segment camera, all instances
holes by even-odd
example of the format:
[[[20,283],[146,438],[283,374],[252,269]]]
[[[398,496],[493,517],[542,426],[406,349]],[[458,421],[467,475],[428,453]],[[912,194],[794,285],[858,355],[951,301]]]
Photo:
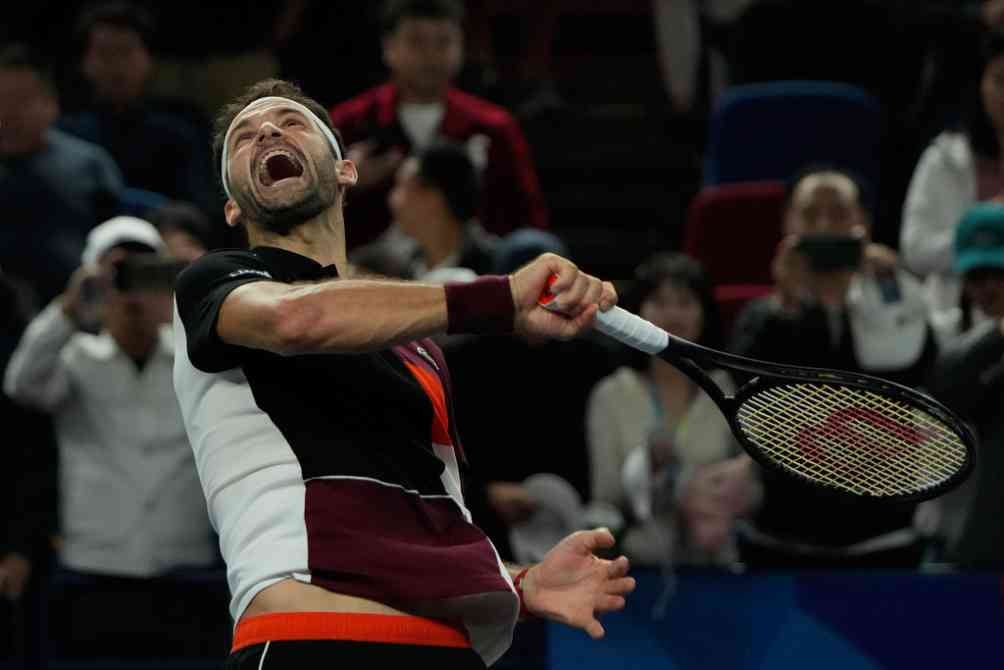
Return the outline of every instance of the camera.
[[[806,234],[801,236],[795,247],[796,250],[805,255],[812,270],[816,272],[828,272],[857,269],[861,265],[864,248],[864,244],[862,238],[846,235],[824,234]]]
[[[174,283],[178,275],[187,264],[185,262],[150,253],[133,254],[115,264],[114,269],[113,285],[119,292],[144,291],[154,291],[169,292],[173,291]]]

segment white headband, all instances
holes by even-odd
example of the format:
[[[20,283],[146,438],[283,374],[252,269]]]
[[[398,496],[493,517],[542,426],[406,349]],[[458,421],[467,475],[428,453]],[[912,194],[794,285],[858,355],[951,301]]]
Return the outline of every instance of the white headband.
[[[313,123],[316,128],[324,135],[330,145],[337,160],[342,160],[343,157],[338,143],[331,129],[318,118],[310,109],[298,102],[285,97],[273,96],[268,96],[254,100],[236,115],[228,128],[223,142],[221,160],[221,179],[224,190],[228,198],[232,198],[229,186],[228,172],[229,152],[229,140],[238,117],[245,112],[273,103],[281,102],[295,109],[300,112]]]

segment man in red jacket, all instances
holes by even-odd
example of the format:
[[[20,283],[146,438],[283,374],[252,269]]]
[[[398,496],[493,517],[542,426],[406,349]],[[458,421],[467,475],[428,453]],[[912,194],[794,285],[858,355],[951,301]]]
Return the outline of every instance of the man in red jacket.
[[[429,145],[437,137],[465,144],[481,172],[484,188],[479,220],[486,229],[499,235],[524,226],[546,228],[547,214],[525,137],[514,118],[506,110],[450,86],[461,67],[463,58],[462,5],[454,0],[389,0],[383,18],[383,55],[391,74],[390,81],[332,108],[330,114],[349,146],[348,157],[359,165],[359,184],[348,208],[355,223],[348,241],[350,249],[376,238],[392,222],[386,202],[395,171],[405,156]]]

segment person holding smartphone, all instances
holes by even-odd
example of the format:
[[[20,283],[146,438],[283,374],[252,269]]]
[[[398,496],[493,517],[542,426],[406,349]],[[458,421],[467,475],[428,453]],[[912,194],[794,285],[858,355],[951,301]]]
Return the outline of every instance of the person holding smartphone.
[[[785,234],[772,264],[775,292],[748,305],[737,321],[731,350],[745,356],[778,362],[862,372],[912,386],[920,385],[938,350],[920,283],[901,268],[896,252],[869,240],[870,224],[865,187],[853,174],[831,166],[805,168],[790,181],[783,221]],[[872,508],[866,504],[839,505],[764,475],[765,497],[757,517],[741,535],[743,560],[758,567],[917,566],[924,546],[912,527],[913,505]]]
[[[72,622],[65,645],[71,653],[113,655],[147,654],[157,635],[184,640],[184,621],[164,616],[178,598],[154,580],[178,568],[211,566],[217,555],[201,488],[172,381],[174,353],[170,324],[171,290],[165,281],[156,281],[161,267],[138,260],[156,258],[165,246],[157,230],[146,220],[121,215],[101,224],[89,233],[80,268],[72,276],[65,290],[28,324],[6,368],[3,391],[15,401],[52,415],[59,451],[59,568],[81,587],[77,598],[66,598],[66,620]],[[194,612],[198,608],[187,595],[186,601]]]

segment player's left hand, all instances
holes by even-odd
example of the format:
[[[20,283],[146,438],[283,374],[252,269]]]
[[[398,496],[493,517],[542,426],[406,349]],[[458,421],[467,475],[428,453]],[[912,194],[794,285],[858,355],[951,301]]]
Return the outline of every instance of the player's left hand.
[[[625,596],[635,589],[635,579],[628,576],[629,562],[623,555],[614,560],[605,560],[594,555],[595,551],[613,547],[615,540],[607,528],[576,532],[565,538],[547,553],[542,562],[532,567],[522,582],[524,602],[530,613],[585,630],[594,640],[603,637],[605,630],[596,617],[603,613],[622,609],[625,605]]]

